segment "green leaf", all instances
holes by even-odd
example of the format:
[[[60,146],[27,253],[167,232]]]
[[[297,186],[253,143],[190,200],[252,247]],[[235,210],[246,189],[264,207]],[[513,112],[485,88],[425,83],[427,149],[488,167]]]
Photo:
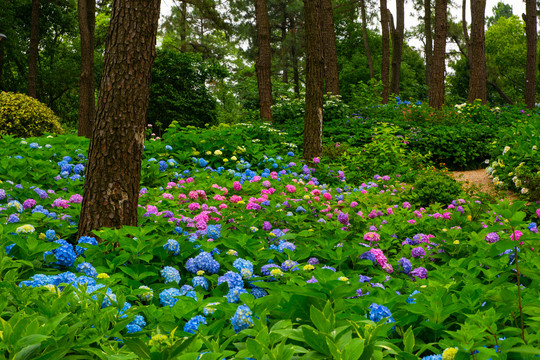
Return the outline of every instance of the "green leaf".
[[[262,344],[258,341],[254,339],[247,339],[246,344],[248,349],[253,355],[256,359],[262,359],[265,354],[266,354],[266,350],[263,344]]]
[[[415,343],[415,339],[413,331],[412,326],[407,329],[404,335],[404,348],[405,352],[410,353],[412,353],[414,348]]]
[[[150,349],[147,344],[146,344],[141,340],[138,338],[124,338],[124,343],[127,347],[141,358],[146,359],[147,359],[151,358],[151,354]]]
[[[354,339],[353,339],[343,348],[342,355],[343,360],[358,360],[361,356],[364,350],[364,344],[365,340],[363,339],[356,338]]]
[[[329,333],[330,331],[330,325],[329,321],[325,318],[324,314],[312,305],[310,308],[310,318],[313,323],[318,330],[324,333]]]
[[[39,351],[40,347],[41,347],[41,343],[37,343],[37,344],[30,345],[24,348],[17,353],[13,358],[13,360],[20,360],[33,359],[36,352]]]
[[[521,354],[540,355],[540,349],[529,346],[521,346],[513,348],[509,350],[507,351],[509,352],[516,352]]]

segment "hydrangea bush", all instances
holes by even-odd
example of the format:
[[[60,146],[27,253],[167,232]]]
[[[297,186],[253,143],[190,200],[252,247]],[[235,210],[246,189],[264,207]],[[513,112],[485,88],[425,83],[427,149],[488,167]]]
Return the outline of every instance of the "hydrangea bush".
[[[304,165],[294,148],[279,141],[284,135],[268,126],[243,124],[233,127],[219,127],[194,137],[188,149],[181,149],[183,139],[194,135],[191,129],[170,130],[162,140],[147,140],[143,161],[143,180],[139,196],[139,226],[97,230],[94,237],[77,237],[77,223],[81,205],[87,142],[68,136],[2,140],[0,162],[26,164],[0,175],[0,285],[5,296],[0,298],[0,353],[2,357],[55,358],[75,357],[180,359],[260,358],[311,358],[367,359],[378,358],[450,359],[467,358],[533,358],[540,347],[538,308],[540,270],[537,222],[540,214],[535,203],[499,201],[491,203],[461,193],[447,202],[420,205],[411,198],[413,171],[407,176],[390,171],[360,180],[352,167],[339,167],[323,158]]]

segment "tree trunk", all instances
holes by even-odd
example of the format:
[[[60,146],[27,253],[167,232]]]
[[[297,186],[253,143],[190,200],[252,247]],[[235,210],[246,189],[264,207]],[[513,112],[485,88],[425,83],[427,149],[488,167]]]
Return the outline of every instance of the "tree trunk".
[[[324,76],[326,81],[326,92],[335,95],[339,95],[339,75],[337,61],[337,52],[335,34],[332,5],[332,0],[322,0],[322,9],[321,16],[323,44]]]
[[[400,80],[401,68],[401,64],[403,44],[404,32],[404,0],[396,0],[396,17],[397,15],[396,28],[392,32],[392,44],[393,48],[392,55],[391,82],[390,91],[395,95],[399,95]]]
[[[389,26],[389,18],[386,0],[380,0],[381,28],[382,26],[382,48],[381,71],[381,79],[383,88],[382,95],[382,103],[384,104],[388,103],[389,95],[389,85],[390,51]]]
[[[489,80],[489,78],[488,77],[487,83],[493,87],[495,91],[499,94],[506,103],[510,105],[514,105],[514,103],[512,99],[506,94],[503,91],[495,82]]]
[[[297,42],[297,32],[296,23],[293,17],[289,18],[290,24],[289,28],[293,35],[292,39],[291,52],[291,57],[293,69],[293,73],[294,91],[297,96],[300,94],[300,81],[299,70],[298,55],[296,50]]]
[[[287,31],[287,22],[286,9],[286,5],[284,2],[283,7],[283,17],[281,25],[281,45],[280,43],[281,51],[282,74],[282,82],[286,84],[288,83],[288,78],[287,49],[286,45]]]
[[[462,27],[464,38],[465,43],[467,51],[467,55],[470,51],[470,40],[467,28],[466,15],[466,0],[463,0],[462,5]],[[470,1],[474,1],[476,0],[472,0]]]
[[[537,43],[537,25],[536,2],[535,0],[526,0],[526,7],[525,22],[527,41],[527,51],[526,74],[525,100],[526,106],[530,109],[535,108],[536,82],[536,65]]]
[[[96,4],[95,0],[78,0],[78,16],[81,41],[81,72],[79,84],[78,127],[78,135],[91,138],[95,114],[95,99],[94,76],[94,37]]]
[[[304,0],[305,22],[306,50],[306,90],[304,127],[303,150],[303,158],[307,161],[311,162],[313,158],[322,156],[323,103],[324,71],[322,21],[321,15],[322,7],[322,0]]]
[[[79,223],[79,236],[88,235],[102,227],[117,228],[123,225],[136,226],[142,153],[144,144],[144,134],[151,79],[151,71],[156,52],[155,48],[158,23],[160,12],[160,0],[114,0],[112,10],[98,99],[96,121],[90,144],[81,213]]]
[[[181,53],[185,53],[187,49],[187,2],[185,1],[181,1],[181,5],[182,21],[180,34],[181,48]]]
[[[372,58],[370,48],[368,41],[367,26],[366,13],[365,4],[365,0],[361,0],[360,4],[361,8],[361,13],[362,29],[364,46],[368,63],[370,76],[370,80],[374,78],[374,67]]]
[[[271,58],[270,35],[270,31],[268,13],[266,0],[255,0],[256,23],[257,29],[258,57],[255,65],[258,83],[260,111],[260,116],[263,121],[271,121],[272,92],[271,83]]]
[[[39,20],[40,0],[32,0],[31,21],[30,26],[31,30],[30,37],[29,60],[28,79],[28,95],[34,98],[37,98],[37,68],[38,54],[39,32]]]
[[[429,89],[430,83],[431,72],[432,62],[432,55],[433,49],[432,51],[433,43],[432,34],[431,15],[432,11],[431,10],[431,0],[424,0],[424,14],[425,36],[425,47],[424,51],[426,67],[425,71],[425,78],[426,84]]]
[[[468,102],[471,103],[476,99],[480,99],[483,105],[487,103],[487,80],[486,69],[485,46],[484,23],[486,0],[471,0],[471,30],[469,56],[470,64],[469,92],[468,97]]]
[[[447,24],[447,0],[436,0],[435,5],[435,38],[433,56],[431,79],[429,89],[429,103],[432,108],[441,108],[444,102],[445,57]]]

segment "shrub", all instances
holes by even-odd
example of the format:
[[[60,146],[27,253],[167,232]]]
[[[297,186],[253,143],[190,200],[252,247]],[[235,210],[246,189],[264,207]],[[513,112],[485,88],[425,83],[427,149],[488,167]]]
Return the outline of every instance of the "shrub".
[[[55,113],[45,105],[37,100],[24,94],[5,92],[0,93],[0,135],[14,135],[18,137],[28,137],[39,136],[46,132],[55,133],[62,133],[63,130]]]
[[[286,122],[295,122],[293,123],[303,122],[305,109],[305,98],[302,94],[300,97],[294,98],[290,98],[286,96],[281,96],[279,100],[272,106],[272,118],[274,124],[283,124]],[[323,119],[325,123],[335,120],[346,118],[349,114],[349,106],[342,101],[340,95],[324,94],[323,112]]]
[[[426,207],[435,203],[439,203],[442,205],[447,205],[457,198],[459,194],[463,192],[463,190],[459,183],[451,177],[445,173],[434,169],[429,169],[426,171],[419,173],[411,191],[411,202],[413,202],[420,206]]]

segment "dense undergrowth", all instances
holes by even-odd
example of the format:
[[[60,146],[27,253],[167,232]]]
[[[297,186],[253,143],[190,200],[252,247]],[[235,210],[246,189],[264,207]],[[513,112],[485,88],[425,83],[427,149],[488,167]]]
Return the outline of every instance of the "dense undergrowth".
[[[535,201],[498,201],[481,194],[467,194],[410,141],[410,133],[395,118],[380,121],[369,116],[325,124],[325,155],[307,166],[302,163],[299,136],[293,127],[284,132],[263,124],[243,124],[199,129],[170,127],[161,139],[148,139],[143,159],[138,227],[103,229],[96,233],[104,242],[76,235],[88,141],[74,136],[62,136],[21,139],[6,137],[0,140],[0,291],[0,355],[7,358],[70,359],[89,357],[108,359],[219,359],[223,358],[288,359],[299,358],[332,359],[528,359],[540,354],[539,264],[537,220],[540,214]],[[507,145],[503,136],[489,150],[509,145],[503,156],[519,156],[519,143]],[[497,121],[519,118],[520,114],[503,115]],[[530,157],[527,167],[538,166],[538,158]],[[525,137],[536,131],[513,130]],[[523,129],[515,123],[507,129]]]

